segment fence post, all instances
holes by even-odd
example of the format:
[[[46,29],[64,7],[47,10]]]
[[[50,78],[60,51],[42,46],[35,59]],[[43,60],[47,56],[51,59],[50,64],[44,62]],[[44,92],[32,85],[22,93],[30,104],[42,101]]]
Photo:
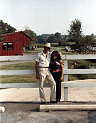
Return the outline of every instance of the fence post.
[[[64,87],[64,101],[68,101],[68,87]],[[68,60],[66,59],[64,59],[64,70],[67,69],[68,69]],[[68,75],[65,75],[64,73],[64,82],[67,82],[68,80]]]

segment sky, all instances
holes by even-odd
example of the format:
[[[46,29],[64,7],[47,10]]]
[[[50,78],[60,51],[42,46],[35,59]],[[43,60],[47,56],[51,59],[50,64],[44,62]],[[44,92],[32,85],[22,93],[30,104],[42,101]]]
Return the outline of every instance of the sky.
[[[68,34],[68,30],[70,30],[70,26],[73,20],[78,19],[82,22],[82,30],[84,35],[96,34],[96,0],[0,0],[0,19],[14,27],[19,31],[23,30],[28,27],[29,28],[34,31],[37,35],[54,33],[59,32],[62,34]]]

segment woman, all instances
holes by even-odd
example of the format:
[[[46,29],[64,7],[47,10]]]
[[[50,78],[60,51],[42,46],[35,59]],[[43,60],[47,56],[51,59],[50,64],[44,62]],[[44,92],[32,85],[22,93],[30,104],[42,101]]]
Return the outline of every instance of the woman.
[[[61,56],[61,53],[57,51],[53,51],[51,55],[51,59],[49,67],[51,73],[56,83],[56,102],[58,102],[59,104],[61,97],[61,82],[63,79],[63,72],[64,68],[63,63]]]

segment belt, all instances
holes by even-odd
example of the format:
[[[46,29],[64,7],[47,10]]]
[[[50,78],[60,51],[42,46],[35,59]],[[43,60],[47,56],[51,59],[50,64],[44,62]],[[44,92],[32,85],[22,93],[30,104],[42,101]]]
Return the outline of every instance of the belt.
[[[38,67],[41,68],[50,68],[48,67]]]

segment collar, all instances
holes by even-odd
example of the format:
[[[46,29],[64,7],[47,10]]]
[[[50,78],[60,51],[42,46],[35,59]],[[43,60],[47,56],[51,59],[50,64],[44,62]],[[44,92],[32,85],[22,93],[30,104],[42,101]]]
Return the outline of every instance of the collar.
[[[46,57],[45,53],[42,51],[42,55]],[[48,52],[47,56],[51,53],[49,52]]]

